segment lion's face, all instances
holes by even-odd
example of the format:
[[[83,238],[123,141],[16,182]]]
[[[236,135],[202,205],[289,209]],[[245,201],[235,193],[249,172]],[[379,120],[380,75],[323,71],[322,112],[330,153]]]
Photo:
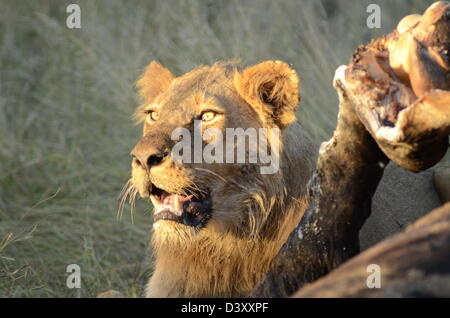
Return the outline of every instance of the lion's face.
[[[136,111],[137,118],[144,123],[143,136],[132,151],[132,183],[142,197],[150,199],[154,207],[154,227],[156,239],[178,241],[196,236],[203,231],[232,232],[240,235],[249,234],[263,217],[254,214],[262,213],[264,203],[255,204],[255,198],[260,196],[280,195],[282,172],[278,171],[265,175],[261,174],[260,167],[268,164],[259,160],[250,163],[250,147],[254,141],[249,138],[244,139],[245,161],[227,160],[227,153],[231,149],[226,147],[227,129],[241,129],[246,131],[250,128],[257,132],[262,128],[284,130],[295,118],[295,111],[298,101],[298,80],[296,74],[286,64],[279,62],[266,62],[241,71],[233,64],[216,64],[211,67],[201,67],[177,78],[156,62],[152,62],[138,82],[143,103]],[[174,156],[174,149],[183,142],[188,146],[182,150],[183,160]],[[217,148],[211,152],[211,148],[219,138],[223,138],[223,153],[217,153]],[[266,138],[269,151],[273,149],[273,139],[258,134],[257,139]],[[214,155],[215,162],[204,158],[208,153]],[[233,139],[233,149],[236,153],[240,145]],[[182,128],[187,135],[175,134]]]

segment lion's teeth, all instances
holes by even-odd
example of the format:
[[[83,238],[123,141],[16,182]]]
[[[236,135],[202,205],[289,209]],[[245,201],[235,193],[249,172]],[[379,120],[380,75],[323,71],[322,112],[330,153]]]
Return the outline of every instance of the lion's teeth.
[[[155,196],[153,195],[150,196],[151,201],[155,208],[155,210],[163,203]]]
[[[174,208],[176,211],[180,211],[181,209],[181,204],[180,200],[179,195],[175,195],[174,202]]]

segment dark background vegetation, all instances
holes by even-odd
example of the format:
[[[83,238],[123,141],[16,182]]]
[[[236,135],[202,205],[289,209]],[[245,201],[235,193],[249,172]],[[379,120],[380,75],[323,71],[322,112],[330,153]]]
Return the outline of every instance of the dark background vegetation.
[[[149,205],[140,202],[132,220],[128,212],[122,219],[117,218],[118,196],[122,186],[129,176],[129,151],[140,135],[140,128],[132,125],[131,115],[137,103],[134,82],[147,64],[155,58],[178,75],[200,64],[209,64],[217,60],[240,58],[247,66],[270,58],[290,62],[300,75],[302,84],[302,101],[298,116],[317,141],[326,139],[333,130],[337,111],[337,100],[331,84],[336,66],[347,63],[356,46],[391,30],[402,16],[423,11],[432,1],[289,0],[171,1],[100,1],[0,0],[0,297],[90,297],[109,289],[116,289],[131,297],[140,297],[151,268],[148,245],[151,216]],[[66,287],[66,266],[73,263],[80,264],[82,273],[82,290],[71,290]],[[82,28],[71,30],[66,27],[66,5],[77,2],[81,7]],[[382,9],[382,28],[371,30],[366,27],[368,3],[379,3]]]

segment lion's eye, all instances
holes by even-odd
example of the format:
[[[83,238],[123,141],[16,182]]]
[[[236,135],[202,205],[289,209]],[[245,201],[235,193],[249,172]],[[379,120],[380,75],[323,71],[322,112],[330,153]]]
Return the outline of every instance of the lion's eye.
[[[208,122],[212,120],[216,117],[216,113],[212,112],[213,111],[209,111],[204,113],[201,115],[201,120],[205,122]]]
[[[148,111],[146,112],[147,114],[147,121],[151,122],[152,121],[157,121],[159,118],[159,113],[155,111]]]

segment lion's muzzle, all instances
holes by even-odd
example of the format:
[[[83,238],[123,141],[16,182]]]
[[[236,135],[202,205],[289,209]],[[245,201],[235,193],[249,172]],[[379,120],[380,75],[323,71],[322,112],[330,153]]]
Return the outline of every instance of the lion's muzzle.
[[[148,134],[139,141],[131,152],[131,155],[136,164],[146,170],[148,170],[162,163],[164,159],[168,157],[170,153],[170,149],[168,147],[166,138],[162,138],[161,136],[155,136],[152,134]]]

